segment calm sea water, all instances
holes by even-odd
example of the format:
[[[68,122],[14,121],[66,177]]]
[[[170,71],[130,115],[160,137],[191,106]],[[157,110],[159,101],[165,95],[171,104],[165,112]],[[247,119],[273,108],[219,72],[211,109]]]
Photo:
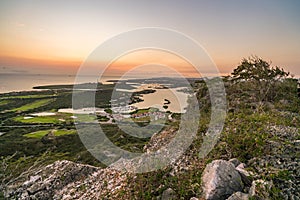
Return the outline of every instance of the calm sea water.
[[[159,110],[163,111],[165,110],[163,107],[166,99],[170,100],[170,104],[168,104],[168,108],[166,110],[170,111],[174,113],[184,113],[188,103],[187,104],[188,94],[180,91],[181,88],[176,88],[174,89],[157,89],[155,93],[153,93],[147,94],[142,97],[144,101],[138,103],[132,104],[135,106],[140,109],[152,107],[158,108]]]
[[[75,80],[75,75],[58,75],[32,74],[17,74],[10,73],[12,74],[0,74],[0,93],[4,93],[22,91],[28,91],[33,90],[34,85],[35,86],[49,85],[68,84],[73,84]],[[96,82],[98,77],[94,76],[85,76],[87,77],[83,77],[82,82]],[[112,76],[108,77],[102,77],[101,80],[103,82],[114,79],[116,78]]]
[[[34,90],[33,87],[36,86],[49,85],[70,84],[74,84],[75,80],[75,75],[55,75],[33,74],[0,74],[0,93],[16,92],[21,91],[29,91]],[[184,109],[187,105],[187,94],[178,91],[177,92],[178,88],[174,89],[158,89],[155,93],[151,93],[143,96],[144,101],[139,103],[134,104],[136,107],[141,108],[156,107],[163,110],[165,99],[167,99],[171,102],[168,106],[170,111],[179,113],[184,111]],[[96,76],[89,76],[85,77],[81,77],[82,82],[95,82],[98,80]],[[114,76],[110,76],[106,77],[102,77],[100,81],[103,83],[109,83],[106,81],[112,80],[116,80],[120,77]]]

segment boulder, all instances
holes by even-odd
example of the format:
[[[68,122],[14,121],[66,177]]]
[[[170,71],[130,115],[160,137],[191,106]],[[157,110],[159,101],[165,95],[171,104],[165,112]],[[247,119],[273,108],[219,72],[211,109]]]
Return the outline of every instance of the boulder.
[[[249,198],[249,194],[246,194],[241,192],[237,192],[233,194],[226,200],[248,200]]]
[[[207,165],[203,173],[202,179],[203,197],[208,200],[224,200],[230,196],[234,193],[243,190],[244,186],[239,173],[235,168],[235,167],[231,162],[223,160],[216,160],[211,163]]]

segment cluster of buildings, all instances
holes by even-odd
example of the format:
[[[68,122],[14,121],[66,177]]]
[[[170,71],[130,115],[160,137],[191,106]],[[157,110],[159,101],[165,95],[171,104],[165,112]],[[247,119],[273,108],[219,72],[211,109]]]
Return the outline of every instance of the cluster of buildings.
[[[138,110],[138,108],[134,106],[128,105],[124,106],[116,107],[113,107],[110,109],[114,112],[112,113],[131,113],[137,110]]]
[[[159,110],[151,110],[140,113],[130,114],[132,113],[138,110],[140,110],[136,107],[131,105],[125,105],[127,106],[111,107],[112,113],[107,112],[103,109],[92,107],[94,108],[84,108],[76,110],[70,109],[72,108],[66,109],[61,109],[57,112],[62,112],[76,114],[95,114],[98,116],[106,117],[109,119],[107,123],[113,123],[113,120],[118,121],[122,121],[122,120],[131,118],[135,119],[139,119],[147,117],[149,117],[153,120],[165,119],[166,117],[166,113],[158,111]]]
[[[164,119],[166,116],[166,114],[162,112],[156,111],[154,112],[148,112],[142,113],[132,114],[131,117],[137,119],[147,117],[149,117],[155,120],[162,119]]]
[[[157,111],[153,112],[148,112],[132,114],[133,115],[127,114],[122,113],[124,114],[117,113],[119,114],[113,114],[109,117],[111,117],[115,120],[118,121],[122,121],[122,120],[131,118],[135,119],[139,119],[147,117],[149,117],[154,120],[164,119],[166,118],[166,114],[162,112]]]
[[[131,117],[131,115],[127,114],[112,114],[111,116],[114,120],[118,121],[122,121],[123,120]]]

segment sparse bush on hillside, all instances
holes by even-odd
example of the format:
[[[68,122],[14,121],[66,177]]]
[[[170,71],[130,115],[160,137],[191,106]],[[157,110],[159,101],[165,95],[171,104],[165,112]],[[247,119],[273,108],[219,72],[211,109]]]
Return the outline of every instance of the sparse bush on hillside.
[[[271,102],[278,93],[277,89],[279,89],[284,81],[289,75],[289,72],[285,71],[276,66],[271,68],[271,62],[264,61],[263,59],[256,56],[253,56],[248,58],[249,59],[244,58],[241,63],[231,74],[233,83],[237,84],[237,91],[244,97],[248,98],[252,102],[258,103],[259,107],[263,105],[266,102]]]
[[[266,111],[271,108],[272,109],[285,110],[295,112],[299,112],[300,106],[300,101],[297,95],[297,80],[289,77],[289,73],[278,67],[271,67],[271,62],[267,62],[257,56],[253,56],[247,59],[244,58],[241,63],[233,72],[230,77],[224,78],[229,108],[236,110],[247,109],[257,111]]]

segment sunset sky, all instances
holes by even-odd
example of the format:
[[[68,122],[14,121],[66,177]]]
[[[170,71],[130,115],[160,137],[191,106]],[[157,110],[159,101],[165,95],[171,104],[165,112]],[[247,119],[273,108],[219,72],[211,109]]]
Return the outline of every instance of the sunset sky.
[[[156,1],[141,0],[77,1],[69,0],[33,1],[25,0],[21,1],[9,0],[1,0],[0,8],[0,73],[45,73],[54,74],[58,73],[75,74],[78,67],[98,45],[107,39],[117,34],[134,29],[144,27],[161,27],[175,30],[187,35],[195,40],[204,47],[222,73],[229,73],[238,65],[242,58],[252,55],[257,55],[299,76],[300,72],[300,0],[226,0],[203,1],[197,0],[183,1],[172,0]],[[113,70],[123,72],[130,66],[155,62],[173,66],[180,71],[188,70],[185,62],[173,55],[169,55],[165,52],[156,52],[147,51],[126,56],[113,64]]]

